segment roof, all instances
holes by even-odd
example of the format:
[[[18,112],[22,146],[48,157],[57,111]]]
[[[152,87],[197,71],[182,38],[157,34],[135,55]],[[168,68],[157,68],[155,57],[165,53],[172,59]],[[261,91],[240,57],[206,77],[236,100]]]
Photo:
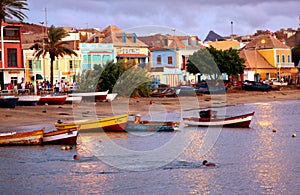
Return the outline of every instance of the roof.
[[[138,57],[143,58],[147,57],[147,55],[141,54],[118,54],[117,57]]]
[[[263,34],[258,36],[247,44],[244,48],[247,49],[279,49],[277,48],[286,49],[290,49],[290,47],[283,43],[273,36],[269,34]]]
[[[103,43],[111,43],[115,45],[116,46],[120,46],[127,47],[125,46],[140,47],[147,47],[149,46],[137,38],[135,44],[133,41],[132,42],[134,33],[117,32],[111,32],[113,33],[109,36],[105,38],[100,42]],[[126,42],[122,42],[122,37],[124,33],[126,34]]]
[[[255,69],[257,68],[262,69],[266,69],[273,68],[271,69],[275,68],[270,64],[267,61],[257,50],[248,50],[242,49],[244,50],[240,50],[239,55],[240,57],[245,59],[245,65],[244,63],[246,69]]]
[[[222,50],[231,49],[229,48],[238,49],[240,48],[240,43],[238,41],[234,40],[222,40],[224,41],[220,41],[208,42],[209,45],[214,47],[215,48],[219,50],[221,49]]]

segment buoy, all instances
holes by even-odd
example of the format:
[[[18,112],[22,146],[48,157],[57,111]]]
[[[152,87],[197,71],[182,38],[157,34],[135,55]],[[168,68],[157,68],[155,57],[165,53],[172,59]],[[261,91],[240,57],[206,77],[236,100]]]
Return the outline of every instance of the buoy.
[[[275,132],[278,130],[274,129],[271,131]]]
[[[62,145],[61,150],[65,150],[66,148],[67,147],[63,146]]]
[[[66,151],[67,150],[70,150],[70,146],[65,146]]]
[[[293,132],[292,137],[296,137],[296,134],[294,133]]]

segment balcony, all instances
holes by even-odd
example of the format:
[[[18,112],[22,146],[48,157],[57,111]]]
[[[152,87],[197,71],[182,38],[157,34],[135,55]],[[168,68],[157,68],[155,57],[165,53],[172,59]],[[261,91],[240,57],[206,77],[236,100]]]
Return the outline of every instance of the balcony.
[[[276,67],[279,68],[294,68],[295,66],[296,65],[292,62],[288,62],[284,63],[276,63]]]

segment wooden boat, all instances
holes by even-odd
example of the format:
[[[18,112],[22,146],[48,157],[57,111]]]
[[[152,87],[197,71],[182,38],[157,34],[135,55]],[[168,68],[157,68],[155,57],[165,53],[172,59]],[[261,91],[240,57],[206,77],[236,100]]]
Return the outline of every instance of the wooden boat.
[[[65,103],[67,96],[58,96],[46,95],[48,96],[44,96],[40,97],[40,101],[39,99],[38,104],[42,105],[48,103],[46,104],[53,105],[63,105]]]
[[[44,129],[40,129],[42,130],[37,130],[29,132],[25,132],[17,133],[18,132],[2,133],[0,135],[0,145],[41,145],[43,141],[43,137]]]
[[[107,94],[106,101],[110,102],[114,100],[116,98],[118,94],[116,93],[109,93],[111,94]]]
[[[83,97],[75,97],[67,96],[65,103],[66,104],[79,104],[81,102],[82,98]]]
[[[29,95],[30,96],[25,95],[23,96],[19,96],[19,98],[17,104],[17,105],[24,106],[33,106],[37,105],[37,103],[40,99],[41,96],[37,96]]]
[[[109,91],[108,89],[107,91],[97,92],[93,92],[77,93],[73,93],[69,94],[69,96],[74,97],[82,97],[82,100],[87,101],[106,101],[107,95]]]
[[[78,128],[71,128],[67,129],[62,129],[49,132],[44,133],[43,142],[45,144],[60,144],[71,145],[75,145],[77,140],[78,132]]]
[[[200,117],[195,117],[183,118],[183,121],[186,125],[191,126],[201,126],[205,127],[214,126],[233,127],[249,127],[252,119],[254,115],[254,112],[246,114],[236,116],[217,118],[216,116],[212,116],[211,112],[209,110],[204,112],[209,112],[209,114],[203,115],[202,116],[200,111]]]
[[[81,120],[70,122],[63,122],[59,121],[55,123],[55,127],[58,129],[67,129],[74,128],[80,126],[80,131],[89,130],[98,130],[102,128],[105,131],[124,131],[128,120],[128,114],[122,114],[124,115],[119,115],[111,117],[104,118],[95,120]]]
[[[156,131],[160,132],[165,131],[174,131],[178,130],[179,126],[179,122],[169,122],[151,121],[140,121],[140,123],[136,123],[133,121],[128,121],[126,126],[126,130],[127,132],[132,131]]]
[[[248,81],[244,81],[246,82],[242,82],[242,89],[252,91],[269,91],[273,88],[272,87],[271,85],[260,82]]]
[[[0,96],[0,107],[5,108],[15,108],[15,107],[17,103],[19,98],[14,96]]]

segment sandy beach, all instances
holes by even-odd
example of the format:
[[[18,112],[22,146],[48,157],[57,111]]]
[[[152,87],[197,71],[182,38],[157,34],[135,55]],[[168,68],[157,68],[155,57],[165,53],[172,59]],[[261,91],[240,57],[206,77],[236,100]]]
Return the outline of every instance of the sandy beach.
[[[229,89],[226,94],[220,94],[212,95],[206,94],[195,97],[157,98],[131,98],[119,97],[111,102],[81,103],[78,105],[67,104],[61,105],[48,105],[26,106],[17,106],[13,109],[5,108],[0,108],[1,112],[0,123],[0,131],[12,130],[15,128],[22,126],[26,126],[48,124],[53,124],[58,120],[69,121],[81,119],[98,118],[121,114],[128,112],[132,114],[147,114],[153,110],[157,110],[169,112],[179,112],[191,109],[202,109],[219,106],[230,106],[240,104],[292,100],[300,100],[300,89],[295,87],[293,88],[285,88],[280,91],[276,90],[268,92],[250,91],[246,91],[238,89]]]

